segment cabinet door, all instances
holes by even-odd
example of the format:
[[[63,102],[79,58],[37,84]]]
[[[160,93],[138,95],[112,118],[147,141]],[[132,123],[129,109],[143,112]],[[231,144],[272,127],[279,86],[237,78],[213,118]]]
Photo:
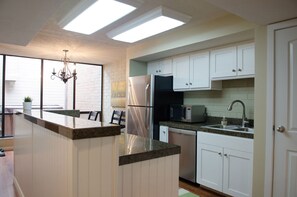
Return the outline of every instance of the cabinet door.
[[[223,148],[211,145],[203,144],[199,144],[198,142],[197,147],[197,183],[201,184],[210,188],[220,191],[222,191],[222,185],[223,177],[222,179],[223,171],[223,160],[222,156],[223,152]]]
[[[169,59],[165,59],[161,61],[160,62],[160,69],[161,73],[159,74],[163,75],[168,76],[172,75],[172,60],[171,58]]]
[[[237,71],[238,76],[253,75],[255,74],[255,50],[254,43],[251,43],[247,44],[241,45],[237,47],[238,63],[238,73]]]
[[[159,75],[160,72],[161,74],[160,66],[160,62],[158,61],[154,61],[152,62],[148,62],[147,69],[147,73],[150,74],[155,75]]]
[[[160,126],[159,133],[159,139],[160,141],[168,143],[168,127],[166,126]]]
[[[175,90],[184,89],[188,89],[189,87],[189,56],[181,56],[173,59],[173,89]]]
[[[209,52],[204,52],[206,53],[198,53],[190,56],[190,70],[189,77],[190,75],[189,82],[190,88],[194,89],[197,88],[208,88],[210,85],[210,73],[209,56]]]
[[[236,48],[235,46],[233,47],[224,48],[220,49],[211,51],[211,75],[212,79],[229,77],[233,77],[237,75],[236,71],[237,69],[237,59]]]
[[[229,149],[225,148],[224,151],[224,165],[223,192],[232,196],[245,197],[253,196],[252,195],[252,173],[253,175],[252,165],[253,161],[252,157],[252,153],[250,153],[239,151]]]

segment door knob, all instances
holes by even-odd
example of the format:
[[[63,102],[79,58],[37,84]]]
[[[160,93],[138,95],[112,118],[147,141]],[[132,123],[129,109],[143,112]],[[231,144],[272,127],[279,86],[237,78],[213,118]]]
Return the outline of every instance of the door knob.
[[[276,130],[281,133],[285,132],[285,130],[286,130],[284,126],[279,126],[279,128],[278,126]]]

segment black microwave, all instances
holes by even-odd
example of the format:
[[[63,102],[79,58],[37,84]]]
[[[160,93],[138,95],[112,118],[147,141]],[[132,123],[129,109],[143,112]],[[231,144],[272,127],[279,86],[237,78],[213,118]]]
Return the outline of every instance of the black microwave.
[[[177,121],[193,123],[198,122],[205,122],[207,117],[206,108],[204,105],[170,105],[170,120],[173,121]]]

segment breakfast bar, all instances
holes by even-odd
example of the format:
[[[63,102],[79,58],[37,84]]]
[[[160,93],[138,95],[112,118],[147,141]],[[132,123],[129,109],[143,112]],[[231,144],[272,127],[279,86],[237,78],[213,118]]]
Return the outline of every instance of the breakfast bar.
[[[41,110],[31,110],[29,111],[20,111],[14,115],[15,139],[15,149],[14,153],[15,163],[14,169],[15,171],[14,184],[18,192],[19,196],[32,197],[44,196],[45,197],[89,197],[93,196],[112,197],[121,196],[125,197],[136,196],[178,196],[178,176],[180,147],[128,134],[121,134],[120,130],[120,126],[102,122],[91,121],[85,119],[58,114]]]

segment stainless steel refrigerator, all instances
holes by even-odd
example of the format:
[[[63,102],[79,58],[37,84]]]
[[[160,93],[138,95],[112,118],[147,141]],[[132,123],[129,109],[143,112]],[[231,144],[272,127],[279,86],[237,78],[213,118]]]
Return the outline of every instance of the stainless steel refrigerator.
[[[127,133],[155,139],[159,140],[159,121],[164,121],[169,120],[170,109],[169,108],[171,104],[183,104],[183,92],[173,92],[173,77],[171,76],[164,77],[162,76],[146,75],[144,76],[129,77],[128,84],[128,95],[127,120]]]

